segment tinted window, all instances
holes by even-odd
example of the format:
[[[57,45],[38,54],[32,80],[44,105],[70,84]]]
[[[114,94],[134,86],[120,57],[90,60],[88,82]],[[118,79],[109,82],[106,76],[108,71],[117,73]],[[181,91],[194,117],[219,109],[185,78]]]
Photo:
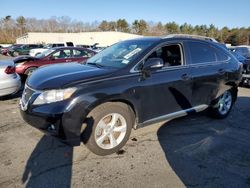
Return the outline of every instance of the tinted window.
[[[30,45],[29,48],[37,48],[39,46],[37,45]]]
[[[72,42],[66,42],[66,45],[69,46],[74,46]]]
[[[52,55],[55,59],[61,59],[68,58],[72,55],[70,55],[70,50],[66,49],[67,50],[60,50],[56,52]]]
[[[30,47],[26,45],[25,45],[20,48],[24,49],[28,49]]]
[[[91,53],[87,52],[89,51],[79,50],[73,50],[73,57],[78,57],[76,58],[81,57],[91,57],[92,56]]]
[[[230,57],[225,53],[221,50],[217,49],[219,50],[216,49],[217,62],[218,61],[226,61],[230,59]]]
[[[63,47],[65,45],[63,44],[56,44],[55,47]]]
[[[167,45],[169,46],[165,46],[158,48],[153,52],[149,55],[147,59],[152,58],[161,58],[163,60],[164,64],[164,66],[177,66],[182,64],[181,61],[181,53],[180,46],[178,45]]]
[[[201,63],[212,62],[216,61],[216,54],[215,49],[206,44],[197,42],[189,42],[189,46],[191,59],[193,65],[194,64]]]

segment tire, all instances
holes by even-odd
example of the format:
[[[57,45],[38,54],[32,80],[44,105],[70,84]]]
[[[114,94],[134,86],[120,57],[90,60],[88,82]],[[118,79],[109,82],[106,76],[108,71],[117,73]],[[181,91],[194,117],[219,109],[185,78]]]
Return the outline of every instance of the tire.
[[[90,151],[98,155],[102,156],[111,154],[116,152],[120,150],[126,143],[131,133],[132,128],[134,124],[135,120],[134,114],[130,107],[123,103],[109,102],[101,105],[92,110],[88,116],[86,124],[85,123],[86,128],[83,133],[82,136],[83,141]]]
[[[35,67],[30,67],[32,68],[28,68],[25,72],[24,74],[28,76],[27,77],[31,75],[37,68]]]
[[[226,117],[227,117],[231,110],[234,103],[234,98],[232,90],[226,90],[221,96],[217,98],[213,106],[210,107],[208,112],[210,116],[218,119],[222,119]]]

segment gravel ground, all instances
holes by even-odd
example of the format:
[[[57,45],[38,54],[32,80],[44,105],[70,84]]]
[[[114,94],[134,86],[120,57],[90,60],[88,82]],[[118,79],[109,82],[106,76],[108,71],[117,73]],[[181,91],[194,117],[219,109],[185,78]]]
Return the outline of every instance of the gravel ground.
[[[240,87],[238,100],[229,116],[223,120],[217,120],[211,119],[203,113],[193,115],[146,127],[133,132],[129,141],[123,149],[118,153],[103,157],[97,156],[89,151],[84,145],[78,147],[72,148],[63,144],[51,137],[45,136],[39,131],[26,124],[21,118],[19,111],[18,104],[20,93],[14,96],[2,98],[0,100],[0,188],[26,187],[45,188],[58,187],[62,188],[67,187],[166,187],[173,188],[178,187],[209,187],[213,188],[220,187],[250,187],[250,126],[249,122],[250,114],[250,89]]]

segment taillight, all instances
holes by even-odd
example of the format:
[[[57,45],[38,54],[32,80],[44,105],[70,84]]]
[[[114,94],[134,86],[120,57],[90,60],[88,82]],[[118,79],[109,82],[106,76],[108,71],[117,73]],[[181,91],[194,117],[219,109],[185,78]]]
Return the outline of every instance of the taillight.
[[[14,74],[15,72],[15,67],[13,66],[9,66],[5,69],[5,73],[8,74]]]

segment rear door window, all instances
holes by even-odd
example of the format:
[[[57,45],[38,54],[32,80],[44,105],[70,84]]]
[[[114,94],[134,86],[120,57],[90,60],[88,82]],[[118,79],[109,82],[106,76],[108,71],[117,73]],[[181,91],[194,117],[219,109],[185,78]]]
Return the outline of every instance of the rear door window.
[[[51,55],[56,59],[61,59],[70,58],[71,56],[71,50],[67,49],[63,50],[60,50],[56,52],[53,54]]]
[[[90,57],[93,55],[86,50],[75,50],[74,48],[73,53],[73,57],[76,58],[86,57]]]

